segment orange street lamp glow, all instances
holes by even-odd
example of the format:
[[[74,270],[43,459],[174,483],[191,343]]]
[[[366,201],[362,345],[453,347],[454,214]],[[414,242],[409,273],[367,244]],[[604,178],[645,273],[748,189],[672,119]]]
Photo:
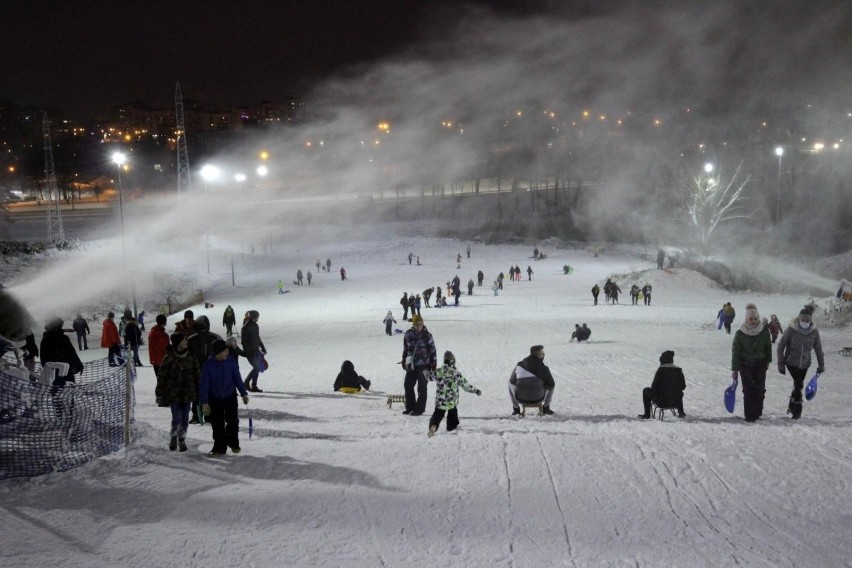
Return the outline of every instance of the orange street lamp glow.
[[[260,159],[264,161],[268,160],[269,156],[269,154],[268,152],[264,150],[265,151],[261,151],[259,155]]]
[[[379,122],[377,126],[378,130],[385,133],[389,132],[390,128],[390,124],[385,121],[381,121],[383,122]]]

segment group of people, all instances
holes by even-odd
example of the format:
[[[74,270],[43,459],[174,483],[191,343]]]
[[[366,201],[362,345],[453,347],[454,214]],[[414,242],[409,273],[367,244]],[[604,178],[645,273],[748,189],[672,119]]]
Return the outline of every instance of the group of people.
[[[231,332],[235,323],[234,309],[229,304],[223,315],[223,322],[229,335],[226,341],[210,330],[209,318],[202,314],[196,319],[192,310],[186,310],[171,335],[166,332],[167,317],[162,314],[158,315],[148,337],[150,359],[157,381],[155,396],[158,405],[170,408],[172,414],[169,449],[186,451],[185,439],[188,425],[210,421],[213,433],[213,448],[209,451],[210,456],[224,455],[229,448],[233,453],[240,453],[238,406],[237,393],[247,405],[249,392],[263,392],[257,385],[259,375],[264,369],[266,349],[261,339],[258,322],[260,315],[256,309],[246,312],[240,332],[241,348]],[[247,359],[252,369],[243,381],[237,360],[241,355]]]
[[[754,422],[762,417],[766,387],[766,374],[773,359],[773,340],[769,322],[761,317],[755,304],[748,303],[745,310],[745,321],[735,333],[732,344],[731,372],[733,380],[742,385],[744,419],[748,422]],[[816,353],[818,375],[825,371],[824,356],[819,331],[813,323],[811,310],[806,306],[790,321],[775,349],[779,374],[789,373],[794,383],[788,402],[787,413],[797,420],[801,417],[803,406],[802,393],[806,376],[812,363],[811,352]],[[680,418],[684,418],[683,395],[686,385],[682,370],[673,363],[674,351],[665,351],[660,357],[660,366],[650,387],[643,390],[644,413],[639,418],[649,419],[652,402],[661,408],[674,408]]]

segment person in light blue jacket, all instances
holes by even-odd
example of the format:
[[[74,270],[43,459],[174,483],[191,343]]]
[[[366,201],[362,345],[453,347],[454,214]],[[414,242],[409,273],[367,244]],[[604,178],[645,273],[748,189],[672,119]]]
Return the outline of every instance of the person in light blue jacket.
[[[231,357],[227,344],[224,340],[218,339],[211,344],[213,356],[206,360],[202,368],[199,392],[199,401],[204,415],[210,421],[213,432],[213,448],[207,455],[220,456],[225,454],[229,447],[234,454],[240,454],[238,406],[236,393],[239,391],[244,404],[248,404],[248,395],[240,374],[237,361]]]

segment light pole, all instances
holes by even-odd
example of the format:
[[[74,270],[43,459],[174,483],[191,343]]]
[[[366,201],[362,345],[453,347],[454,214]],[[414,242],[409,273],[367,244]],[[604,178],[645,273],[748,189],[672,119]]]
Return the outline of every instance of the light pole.
[[[129,305],[128,294],[128,274],[126,250],[126,242],[123,209],[123,195],[121,181],[121,170],[126,161],[126,155],[121,152],[116,152],[112,154],[112,162],[117,165],[118,173],[118,182],[117,186],[119,199],[120,222],[122,247],[123,273],[125,300],[125,307]],[[133,307],[134,317],[138,316],[135,291],[135,285],[133,291]]]
[[[776,224],[780,224],[780,205],[781,185],[782,163],[782,158],[784,153],[784,149],[781,145],[775,148],[775,153],[778,158],[778,175],[776,193]]]
[[[204,166],[203,166],[200,172],[204,182],[205,195],[208,191],[208,182],[218,179],[220,175],[220,171],[218,167],[209,164]],[[210,236],[208,231],[206,234],[206,249],[207,271],[209,275],[211,273],[210,264]]]

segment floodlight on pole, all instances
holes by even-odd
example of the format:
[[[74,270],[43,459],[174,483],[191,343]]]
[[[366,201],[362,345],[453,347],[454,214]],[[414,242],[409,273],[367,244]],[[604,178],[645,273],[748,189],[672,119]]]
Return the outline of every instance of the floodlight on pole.
[[[123,274],[125,298],[125,307],[128,307],[129,302],[128,297],[128,272],[127,265],[126,242],[123,209],[123,196],[121,178],[122,167],[126,162],[126,155],[121,152],[114,152],[111,157],[113,163],[117,166],[118,172],[118,181],[117,188],[119,200],[120,223],[122,246]],[[135,288],[134,289],[133,298],[134,316],[137,315],[136,307]]]
[[[714,171],[715,167],[713,166],[715,165],[710,162],[708,162],[704,164],[704,169],[705,173],[710,174]]]
[[[782,163],[782,159],[784,152],[784,148],[781,146],[777,146],[775,149],[775,154],[778,158],[778,171],[776,193],[776,213],[775,218],[776,224],[780,223],[780,205],[781,185]]]

